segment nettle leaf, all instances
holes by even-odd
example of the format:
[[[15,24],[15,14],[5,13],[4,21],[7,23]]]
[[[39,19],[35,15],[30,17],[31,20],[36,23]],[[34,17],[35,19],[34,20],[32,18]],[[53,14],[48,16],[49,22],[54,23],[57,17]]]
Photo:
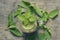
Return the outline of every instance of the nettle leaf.
[[[49,17],[52,18],[56,17],[58,15],[59,11],[58,9],[55,9],[49,13]]]
[[[14,15],[14,17],[17,17],[19,14],[21,17],[22,10],[23,9],[19,6],[15,12]]]
[[[26,26],[29,22],[33,22],[37,20],[36,19],[33,14],[31,14],[30,10],[26,10],[25,14],[24,12],[25,20],[23,22]]]
[[[13,14],[11,12],[8,16],[8,28],[9,28],[11,33],[12,33],[16,36],[22,36],[22,34],[16,27],[16,23],[14,23],[13,18]]]
[[[48,26],[43,25],[39,27],[42,28],[42,29],[47,31],[51,37],[50,29],[46,27]]]
[[[41,11],[45,12],[43,11],[45,10],[40,9],[36,3],[34,6],[33,6],[36,12],[39,16],[42,16],[43,14]]]
[[[25,1],[21,1],[27,6],[30,6],[30,3]]]
[[[16,28],[16,26],[12,25],[11,25],[7,28]]]
[[[24,21],[26,19],[24,15],[20,15],[22,16],[17,16],[17,17],[20,21]]]
[[[48,19],[48,13],[46,12],[44,12],[42,17],[38,17],[38,21],[39,25],[40,26],[44,25],[46,21],[47,23]]]
[[[44,22],[46,22],[48,18],[48,13],[46,12],[42,14],[44,15],[41,17],[41,20]]]
[[[19,5],[23,7],[24,8],[28,8],[30,5],[30,3],[25,1],[21,1]]]
[[[11,25],[15,25],[15,23],[13,21],[13,13],[10,13],[8,16],[8,27]]]
[[[29,19],[27,18],[31,17],[31,13],[30,10],[26,10],[25,14],[25,18]]]
[[[33,6],[30,6],[28,10],[29,10],[33,13],[37,13],[36,12]]]
[[[45,36],[46,40],[50,40],[51,37],[49,33],[47,32],[49,31],[45,31]]]
[[[36,20],[36,19],[33,14],[29,19],[30,22],[35,22]]]
[[[39,35],[38,33],[38,40],[46,40],[45,37],[44,33],[40,33]]]
[[[8,16],[8,21],[12,21],[13,20],[12,17],[13,17],[11,12]]]
[[[24,16],[26,15],[20,15],[22,16],[17,16],[20,21],[22,21],[23,24],[26,25],[29,23],[28,19]]]
[[[16,28],[10,28],[10,31],[13,35],[18,36],[22,36],[24,34]],[[12,25],[12,27],[13,27],[13,26]]]
[[[46,21],[47,23],[48,18],[52,18],[56,17],[59,11],[60,10],[56,9],[52,11],[48,14],[48,12],[39,8],[38,5],[35,4],[35,6],[32,6],[29,2],[23,1],[21,1],[19,6],[15,12],[14,15],[15,17],[19,17],[18,18],[22,23],[22,28],[23,26],[26,30],[27,29],[28,32],[29,30],[28,29],[32,28],[33,27],[34,29],[34,24],[37,20],[38,22],[38,26],[42,29],[43,29],[44,32],[42,33],[38,33],[37,35],[35,34],[26,35],[26,39],[24,40],[35,40],[35,37],[38,36],[38,39],[41,40],[50,40],[51,35],[50,31],[51,30],[46,27],[48,26],[45,26]],[[14,23],[13,18],[13,17],[12,13],[8,15],[8,27],[11,33],[15,35],[16,36],[22,36],[24,34],[20,31],[19,31],[16,25],[16,23]],[[23,8],[27,10],[24,12],[23,11],[25,10],[22,10]],[[35,17],[35,15],[36,15],[36,16]]]
[[[12,20],[12,15],[10,13],[8,16],[8,26],[12,25],[12,22],[11,24]]]
[[[43,32],[45,33],[38,33],[38,40],[50,40],[50,36],[51,37],[47,31]]]
[[[26,18],[22,23],[25,25],[27,25],[29,22]]]

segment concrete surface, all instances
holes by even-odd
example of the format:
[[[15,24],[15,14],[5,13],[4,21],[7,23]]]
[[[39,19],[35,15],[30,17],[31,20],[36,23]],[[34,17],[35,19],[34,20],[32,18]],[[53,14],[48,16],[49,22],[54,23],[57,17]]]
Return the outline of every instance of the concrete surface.
[[[7,17],[9,13],[9,12],[14,11],[14,10],[17,6],[17,4],[18,4],[20,0],[0,0],[0,40],[23,40],[23,38],[21,37],[17,37],[13,36],[10,32],[5,30],[6,28],[7,30]],[[35,2],[39,4],[37,5],[41,6],[39,7],[45,9],[50,12],[52,10],[56,8],[58,8],[60,11],[60,0],[28,0],[31,2]],[[51,22],[47,24],[50,26],[51,26],[51,32],[52,30],[51,34],[52,32],[52,36],[51,40],[60,40],[60,13],[59,13],[57,18]]]

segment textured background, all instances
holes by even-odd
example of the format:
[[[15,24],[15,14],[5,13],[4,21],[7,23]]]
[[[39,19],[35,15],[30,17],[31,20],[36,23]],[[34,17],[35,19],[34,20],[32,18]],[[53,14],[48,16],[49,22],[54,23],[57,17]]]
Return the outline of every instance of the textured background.
[[[13,36],[10,32],[5,30],[6,28],[7,30],[7,17],[10,11],[11,13],[12,9],[14,12],[14,10],[17,6],[17,4],[18,4],[20,0],[0,0],[0,40],[23,40],[23,38],[21,37],[17,37]],[[41,8],[45,9],[50,12],[52,10],[56,8],[58,8],[60,11],[60,0],[30,0],[30,2],[36,2],[40,7]],[[60,13],[59,13],[57,18],[51,22],[48,23],[49,26],[51,26],[51,30],[52,36],[51,40],[60,40]]]

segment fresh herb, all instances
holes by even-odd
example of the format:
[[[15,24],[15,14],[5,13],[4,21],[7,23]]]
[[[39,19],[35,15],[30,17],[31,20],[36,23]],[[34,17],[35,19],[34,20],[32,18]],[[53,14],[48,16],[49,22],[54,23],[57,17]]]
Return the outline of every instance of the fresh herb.
[[[40,30],[37,28],[41,28],[44,32],[42,33],[38,33],[37,31],[37,34],[38,40],[50,40],[51,34],[49,27],[48,29],[47,26],[44,25],[48,22],[49,19],[53,19],[54,18],[58,15],[59,11],[60,10],[56,9],[52,10],[49,14],[48,12],[44,10],[39,8],[37,4],[33,4],[35,5],[33,7],[30,2],[24,1],[22,0],[19,5],[15,12],[14,13],[10,13],[8,16],[8,27],[11,33],[12,33],[17,36],[22,36],[24,34],[22,33],[27,33],[28,34],[32,32]],[[19,31],[16,24],[13,19],[14,18],[18,18],[20,20],[21,24],[20,29],[22,30],[20,31]],[[31,35],[33,34],[29,35],[26,35],[26,40],[36,40],[34,39],[36,35],[36,34]],[[25,10],[24,12],[22,11]],[[14,14],[14,15],[13,16],[13,14]]]

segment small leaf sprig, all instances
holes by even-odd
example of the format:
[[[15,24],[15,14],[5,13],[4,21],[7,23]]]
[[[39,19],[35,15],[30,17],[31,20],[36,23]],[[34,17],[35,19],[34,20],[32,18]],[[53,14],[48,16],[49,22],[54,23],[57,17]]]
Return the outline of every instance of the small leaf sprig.
[[[16,36],[22,36],[23,33],[19,31],[17,27],[15,22],[13,20],[13,13],[10,13],[8,16],[8,27],[11,33],[15,35]]]
[[[47,28],[47,26],[45,25],[47,21],[48,22],[49,19],[52,19],[55,18],[58,14],[59,13],[59,10],[57,9],[52,10],[49,14],[48,12],[42,9],[39,8],[38,5],[35,4],[33,7],[32,4],[30,2],[27,2],[22,0],[18,6],[17,10],[14,12],[14,16],[16,18],[17,17],[22,22],[22,25],[24,25],[24,28],[26,31],[31,31],[29,30],[30,28],[31,30],[34,29],[34,23],[36,21],[37,27],[36,28],[38,30],[38,28],[40,28],[44,30],[44,33],[37,33],[38,40],[50,40],[50,37],[51,37],[51,32],[50,32],[50,29]],[[8,26],[11,33],[13,33],[14,35],[16,35],[16,36],[22,36],[23,35],[23,32],[21,32],[17,29],[16,23],[14,23],[14,21],[13,21],[13,16],[12,13],[11,13],[8,15]],[[26,40],[36,40],[34,39],[35,35],[29,36],[26,37]],[[27,10],[23,12],[22,10],[25,9]],[[37,27],[39,27],[37,28]],[[32,27],[33,27],[33,28]]]

